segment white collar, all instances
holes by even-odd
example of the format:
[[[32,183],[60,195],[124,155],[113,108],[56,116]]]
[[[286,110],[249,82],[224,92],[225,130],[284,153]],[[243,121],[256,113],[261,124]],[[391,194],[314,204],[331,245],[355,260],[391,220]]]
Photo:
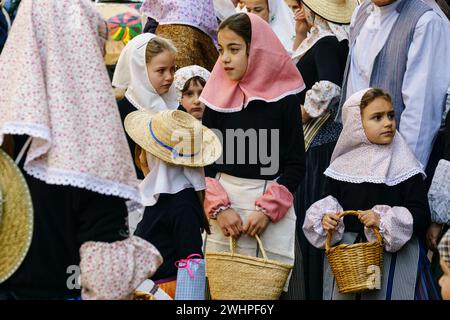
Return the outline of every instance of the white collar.
[[[165,162],[147,152],[147,161],[150,172],[141,183],[139,186],[141,197],[141,203],[145,206],[152,206],[157,203],[160,194],[175,194],[187,188],[192,188],[196,191],[205,190],[206,186],[204,172],[204,168],[194,168],[172,165]]]
[[[387,18],[393,16],[397,14],[396,10],[398,6],[402,0],[397,0],[397,1],[391,4],[384,6],[380,7],[375,5],[371,6],[372,10],[367,22],[367,25],[368,29],[373,31],[375,30],[377,31],[381,29],[384,22]]]

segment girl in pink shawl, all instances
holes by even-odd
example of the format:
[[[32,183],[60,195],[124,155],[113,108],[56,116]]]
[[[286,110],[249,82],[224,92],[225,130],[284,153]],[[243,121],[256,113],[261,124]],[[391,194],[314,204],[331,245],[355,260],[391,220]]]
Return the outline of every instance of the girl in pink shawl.
[[[260,255],[254,235],[259,235],[269,258],[294,265],[295,252],[295,237],[296,217],[292,206],[293,194],[304,175],[304,146],[301,124],[300,104],[296,94],[304,89],[303,80],[280,41],[267,23],[255,14],[238,13],[223,21],[219,28],[218,38],[220,56],[202,93],[200,100],[207,106],[203,118],[203,124],[212,129],[223,139],[223,156],[208,169],[205,209],[210,218],[212,234],[207,238],[206,251],[229,251],[229,236],[239,238],[237,245],[237,253],[253,256]]]
[[[339,138],[332,156],[330,165],[324,173],[328,178],[325,197],[312,205],[307,211],[303,229],[306,237],[313,246],[324,249],[327,232],[332,232],[332,246],[339,242],[349,244],[376,240],[371,227],[378,228],[383,238],[384,248],[383,267],[376,274],[375,289],[358,294],[341,294],[336,286],[333,275],[327,261],[325,262],[323,299],[328,300],[333,299],[392,300],[435,299],[438,293],[431,277],[428,258],[422,242],[424,233],[431,222],[424,181],[424,173],[419,163],[400,134],[396,132],[395,117],[390,96],[379,89],[366,89],[356,93],[347,100],[343,108],[343,130]],[[338,214],[346,210],[358,210],[358,216],[345,216],[343,220]]]

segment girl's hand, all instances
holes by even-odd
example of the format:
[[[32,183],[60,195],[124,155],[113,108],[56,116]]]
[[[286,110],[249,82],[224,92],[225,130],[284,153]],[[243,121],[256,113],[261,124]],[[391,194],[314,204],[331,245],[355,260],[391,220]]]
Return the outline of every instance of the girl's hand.
[[[257,211],[253,211],[255,212],[252,212],[243,228],[243,232],[247,234],[252,237],[256,236],[254,235],[259,235],[263,233],[267,227],[270,221],[269,217],[265,214],[263,212]]]
[[[306,39],[307,32],[309,31],[309,27],[306,18],[306,14],[305,16],[303,5],[302,7],[296,10],[295,10],[294,14],[295,20],[295,30],[296,34],[302,36]]]
[[[218,223],[221,228],[224,235],[227,236],[231,236],[235,238],[239,237],[243,231],[242,222],[241,218],[237,212],[230,208],[223,211],[219,212],[216,218]]]
[[[322,220],[322,226],[324,230],[324,231],[328,232],[330,231],[334,231],[338,225],[338,224],[340,220],[339,216],[336,214],[325,214]]]
[[[380,215],[372,210],[367,210],[365,211],[358,211],[358,217],[361,222],[366,226],[364,227],[375,227],[379,228],[380,224]]]

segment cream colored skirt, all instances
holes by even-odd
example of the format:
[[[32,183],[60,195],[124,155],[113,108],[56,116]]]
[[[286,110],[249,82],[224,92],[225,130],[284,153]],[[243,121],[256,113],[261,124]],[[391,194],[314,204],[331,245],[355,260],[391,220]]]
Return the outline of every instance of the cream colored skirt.
[[[270,223],[260,238],[269,259],[278,261],[290,264],[294,264],[295,233],[296,219],[294,209],[295,208],[291,207],[285,217],[276,223]],[[220,172],[216,177],[227,192],[232,207],[240,216],[244,225],[250,215],[255,209],[255,201],[266,192],[266,188],[270,181],[240,178],[228,175]],[[216,220],[210,219],[211,235],[207,236],[205,252],[230,252],[229,238],[223,235],[222,231]],[[254,238],[247,235],[242,235],[237,242],[237,253],[244,255],[263,257]],[[287,289],[288,280],[284,290]]]

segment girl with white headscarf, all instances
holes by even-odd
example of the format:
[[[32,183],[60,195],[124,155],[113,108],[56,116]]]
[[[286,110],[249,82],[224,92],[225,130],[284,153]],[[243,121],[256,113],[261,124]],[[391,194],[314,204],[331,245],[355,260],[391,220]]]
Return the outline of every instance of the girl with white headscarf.
[[[169,109],[176,109],[178,106],[178,102],[176,90],[173,84],[174,79],[175,67],[176,49],[169,40],[154,35],[149,33],[145,33],[134,38],[126,45],[119,58],[113,78],[112,85],[117,89],[125,91],[124,96],[120,95],[118,104],[122,120],[131,112],[137,110],[145,110],[152,113]],[[135,143],[127,136],[131,154],[134,154],[135,148]],[[136,169],[139,179],[144,178],[141,172],[137,167]]]
[[[246,7],[246,11],[259,15],[261,17],[269,23],[272,29],[282,43],[286,50],[291,54],[293,51],[293,47],[295,36],[295,31],[294,18],[292,12],[284,1],[285,0],[244,0],[243,2]]]
[[[140,185],[142,204],[146,206],[142,221],[138,224],[135,234],[154,244],[162,254],[164,261],[152,279],[159,286],[174,298],[176,283],[177,269],[175,265],[176,261],[184,259],[193,254],[202,255],[202,230],[209,232],[209,226],[202,208],[203,198],[203,192],[206,187],[203,167],[212,163],[221,155],[221,145],[219,140],[212,131],[202,126],[200,122],[190,115],[184,112],[175,110],[168,110],[152,115],[144,111],[136,111],[129,114],[125,120],[125,127],[127,132],[140,148],[136,160],[146,176]],[[191,144],[192,140],[198,142]]]
[[[127,217],[126,199],[139,200],[138,184],[114,97],[103,60],[103,48],[107,33],[106,25],[89,0],[22,0],[8,39],[0,58],[0,145],[6,135],[14,135],[16,147],[22,136],[29,136],[30,146],[22,149],[26,154],[25,160],[20,163],[30,190],[34,211],[34,228],[30,250],[16,273],[0,285],[0,294],[13,299],[61,299],[74,298],[80,295],[77,268],[81,263],[81,282],[92,295],[107,292],[110,299],[129,298],[136,285],[155,272],[161,261],[159,254],[151,244],[141,239],[128,237],[126,221]],[[109,268],[117,266],[104,261],[115,261],[119,265],[129,266],[118,280]],[[115,288],[98,283],[100,273],[112,275]],[[86,242],[95,254],[83,255]],[[135,270],[136,261],[142,261]],[[88,279],[97,279],[94,284]]]
[[[303,227],[306,238],[317,248],[324,248],[327,232],[332,232],[331,246],[339,242],[347,244],[376,240],[372,227],[378,228],[383,240],[384,249],[382,269],[374,290],[366,291],[359,294],[340,294],[335,284],[333,275],[327,262],[325,262],[323,299],[327,300],[331,299],[392,300],[434,299],[438,296],[435,285],[431,280],[429,263],[421,238],[430,223],[430,214],[426,196],[423,170],[400,133],[396,131],[394,111],[390,96],[379,89],[366,89],[356,93],[347,100],[343,108],[343,129],[332,156],[331,163],[325,172],[327,178],[326,197],[316,202],[308,209]],[[338,214],[347,210],[358,210],[357,216],[347,216],[343,218]]]

